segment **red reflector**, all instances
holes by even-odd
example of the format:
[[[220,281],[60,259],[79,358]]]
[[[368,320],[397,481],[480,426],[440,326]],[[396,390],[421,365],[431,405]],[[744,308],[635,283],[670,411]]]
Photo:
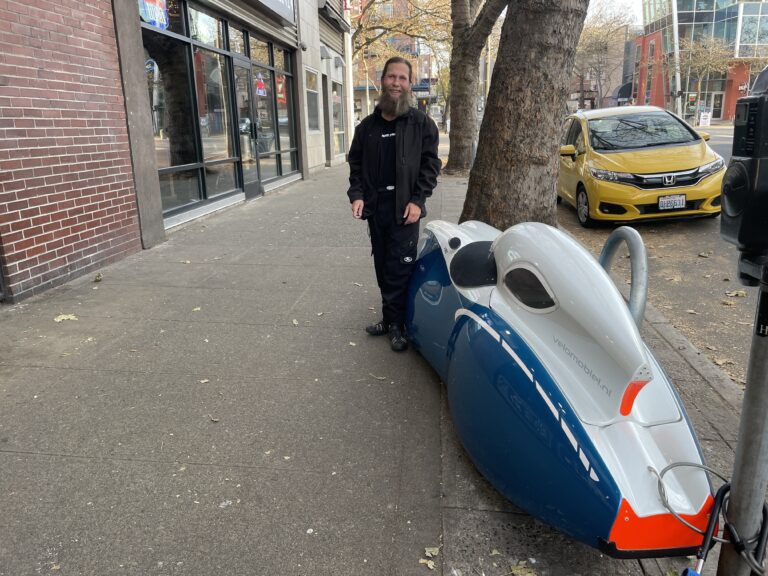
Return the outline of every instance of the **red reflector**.
[[[620,412],[622,416],[629,416],[636,398],[642,388],[650,381],[646,380],[644,381],[636,381],[630,382],[625,391],[620,406]]]

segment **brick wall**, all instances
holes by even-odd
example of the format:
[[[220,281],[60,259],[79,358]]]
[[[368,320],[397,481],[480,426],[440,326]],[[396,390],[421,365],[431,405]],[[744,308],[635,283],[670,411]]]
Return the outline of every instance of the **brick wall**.
[[[111,4],[109,0],[0,0],[0,262],[6,299],[14,301],[93,270],[141,249],[136,204]]]

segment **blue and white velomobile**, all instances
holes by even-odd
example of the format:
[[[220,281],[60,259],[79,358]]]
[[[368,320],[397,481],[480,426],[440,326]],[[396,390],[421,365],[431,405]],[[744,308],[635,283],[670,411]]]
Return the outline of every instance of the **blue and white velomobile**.
[[[702,536],[676,519],[669,508],[700,530],[705,530],[713,500],[707,475],[692,467],[676,467],[663,477],[669,509],[660,499],[657,474],[674,462],[703,463],[700,447],[677,393],[643,340],[621,294],[600,264],[568,234],[541,223],[519,224],[503,232],[479,222],[456,224],[433,220],[421,234],[417,265],[409,290],[408,330],[413,344],[444,380],[456,432],[479,471],[510,501],[559,530],[616,558],[689,555],[701,544]]]

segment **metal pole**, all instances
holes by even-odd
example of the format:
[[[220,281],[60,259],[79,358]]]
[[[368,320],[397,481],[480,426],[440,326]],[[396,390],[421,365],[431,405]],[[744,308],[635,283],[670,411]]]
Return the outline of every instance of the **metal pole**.
[[[682,90],[680,68],[680,58],[679,33],[677,3],[673,1],[672,5],[673,27],[673,41],[674,63],[674,69],[676,88],[675,104],[676,114],[681,118],[683,118],[681,95]]]
[[[768,485],[768,283],[764,268],[759,289],[757,309],[740,424],[728,514],[728,518],[742,539],[751,539],[758,533],[761,523],[763,506]],[[751,570],[732,545],[724,545],[719,560],[717,576],[749,576]]]

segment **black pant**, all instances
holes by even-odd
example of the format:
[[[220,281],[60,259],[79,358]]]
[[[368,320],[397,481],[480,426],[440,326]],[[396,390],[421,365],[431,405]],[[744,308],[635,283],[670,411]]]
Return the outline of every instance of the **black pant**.
[[[378,200],[375,212],[368,220],[377,282],[381,292],[383,317],[385,325],[396,323],[401,325],[405,323],[408,286],[415,262],[419,232],[419,223],[404,225],[402,214],[395,214],[395,193],[391,192],[379,192]]]

